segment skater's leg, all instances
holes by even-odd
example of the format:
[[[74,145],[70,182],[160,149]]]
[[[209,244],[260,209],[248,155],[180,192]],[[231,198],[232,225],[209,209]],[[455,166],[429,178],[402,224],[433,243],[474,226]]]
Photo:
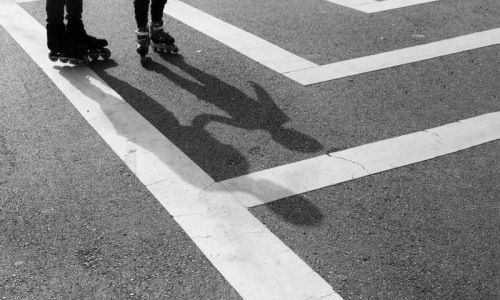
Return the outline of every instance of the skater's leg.
[[[155,43],[160,44],[165,44],[170,45],[174,44],[175,40],[169,33],[164,31],[164,25],[163,21],[159,21],[161,22],[151,22],[150,31],[151,36],[151,40]]]
[[[150,40],[148,24],[148,15],[150,3],[150,0],[133,0],[136,23],[137,25],[136,35],[137,47],[136,51],[141,57],[141,63],[143,64],[152,59],[146,55],[149,53]]]
[[[89,51],[89,55],[92,59],[96,59],[100,56],[105,59],[109,58],[111,53],[108,49],[102,49],[108,45],[107,40],[88,35],[85,29],[83,24],[82,17],[83,9],[82,0],[66,0],[66,9],[67,13],[66,17],[67,21],[66,27],[66,31],[69,39],[73,42],[84,45]]]
[[[49,56],[50,59],[55,62],[59,59],[63,62],[67,62],[68,61],[74,64],[87,64],[88,60],[86,55],[87,49],[85,46],[71,42],[67,37],[64,23],[58,24],[54,24],[48,23],[46,29],[47,27],[47,45],[50,51]]]
[[[63,24],[64,20],[64,12],[65,4],[66,0],[47,0],[46,3],[47,23],[52,24]]]
[[[89,61],[85,54],[87,50],[85,46],[74,43],[69,40],[67,36],[64,21],[65,0],[46,0],[47,24],[46,28],[47,36],[47,46],[50,50],[49,57],[54,62],[59,59],[63,62],[70,62],[74,64],[85,64]]]
[[[134,0],[134,5],[136,24],[137,22],[137,28],[142,29],[143,29],[147,28],[148,20],[148,15],[150,0]]]
[[[178,53],[178,47],[174,44],[175,40],[169,33],[164,30],[163,15],[163,11],[167,0],[152,0],[151,9],[151,24],[150,28],[151,40],[153,44],[153,48],[156,52],[156,50]]]
[[[88,49],[92,51],[98,49],[102,49],[108,45],[108,41],[105,39],[97,38],[93,36],[87,34],[86,29],[85,31],[84,25],[81,19],[68,19],[66,27],[66,31],[69,39],[77,43],[85,45]]]
[[[164,8],[167,2],[167,0],[151,0],[151,19],[152,23],[161,23],[163,19],[163,14]]]
[[[82,0],[66,0],[66,18],[68,21],[71,20],[82,20],[83,6]]]
[[[139,28],[135,31],[136,35],[137,47],[136,51],[141,57],[141,62],[143,63],[147,61],[149,59],[145,56],[147,55],[149,51],[150,41],[149,31],[147,27],[143,28]]]

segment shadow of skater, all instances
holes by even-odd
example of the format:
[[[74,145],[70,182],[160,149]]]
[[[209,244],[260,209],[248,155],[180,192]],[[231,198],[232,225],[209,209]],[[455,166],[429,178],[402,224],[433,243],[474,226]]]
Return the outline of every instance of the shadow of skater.
[[[211,134],[197,124],[182,125],[171,112],[141,91],[133,87],[129,84],[106,73],[102,70],[117,65],[112,60],[99,65],[93,70],[124,99],[131,106],[174,144],[179,148],[189,149],[192,142],[236,158],[240,161],[240,167],[248,171],[248,161],[234,147],[224,144],[213,138]],[[147,141],[143,141],[135,136],[131,136],[127,130],[123,130],[123,119],[115,119],[111,113],[108,118],[115,128],[117,134],[137,143],[143,148],[153,153],[157,158],[167,158],[161,162],[167,165],[186,182],[195,187],[204,188],[196,178],[195,174],[185,175],[186,171],[181,165],[177,164],[165,153],[158,153],[169,149],[161,150],[151,146]],[[294,213],[287,209],[283,210],[281,205],[270,205],[271,209],[289,223],[305,226],[312,226],[320,223],[323,217],[319,209],[301,196],[295,196],[295,201],[302,209]],[[97,102],[103,111],[109,111],[111,103],[116,103],[121,101],[92,84],[89,77],[83,82],[79,76],[76,80],[74,76],[64,75],[73,72],[72,68],[68,67],[57,68],[81,93]]]
[[[201,128],[212,122],[217,122],[248,130],[267,130],[271,135],[273,140],[290,150],[310,153],[322,150],[322,145],[316,140],[292,128],[283,127],[289,120],[288,116],[279,109],[265,89],[254,82],[250,82],[256,94],[256,99],[251,98],[236,88],[219,79],[188,64],[181,55],[174,56],[161,53],[161,56],[166,60],[194,78],[199,82],[192,81],[181,76],[162,66],[158,68],[152,68],[152,70],[162,74],[179,86],[203,100],[212,104],[227,113],[230,117],[220,116],[222,115],[200,114],[192,122]]]

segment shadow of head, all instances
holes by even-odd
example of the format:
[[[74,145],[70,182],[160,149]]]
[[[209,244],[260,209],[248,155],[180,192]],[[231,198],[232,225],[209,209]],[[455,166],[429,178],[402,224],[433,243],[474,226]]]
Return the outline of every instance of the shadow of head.
[[[277,127],[270,130],[272,138],[277,142],[288,149],[293,151],[304,152],[310,153],[315,152],[322,150],[323,146],[318,141],[311,137],[292,128]]]
[[[316,206],[312,205],[309,201],[302,196],[298,195],[299,196],[293,196],[288,198],[273,202],[267,205],[268,209],[269,209],[278,215],[283,219],[288,222],[293,224],[305,226],[313,226],[321,223],[321,222],[324,217],[320,210]]]

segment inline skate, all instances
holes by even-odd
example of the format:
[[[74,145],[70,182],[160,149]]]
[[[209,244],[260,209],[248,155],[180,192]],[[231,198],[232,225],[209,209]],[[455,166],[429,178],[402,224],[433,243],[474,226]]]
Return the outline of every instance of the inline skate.
[[[137,49],[136,48],[137,53],[141,56],[141,64],[144,64],[152,59],[148,56],[147,55],[149,51],[149,47],[151,42],[149,34],[149,30],[146,28],[139,28],[134,32],[136,33]]]
[[[90,59],[96,60],[100,57],[104,60],[109,59],[111,55],[111,51],[105,47],[108,45],[108,41],[104,39],[101,39],[88,35],[84,27],[82,20],[72,20],[68,20],[66,27],[66,32],[69,39],[74,42],[86,46],[87,50],[87,54]]]
[[[78,44],[70,41],[67,37],[64,24],[47,24],[47,45],[50,51],[48,56],[51,61],[55,62],[59,60],[64,63],[68,62],[75,65],[87,65],[89,61],[87,54],[87,48],[83,45]]]
[[[177,54],[179,50],[175,44],[175,40],[169,33],[164,31],[163,26],[163,21],[161,22],[152,22],[150,28],[150,36],[152,44],[152,47],[155,52],[161,52],[172,53]]]

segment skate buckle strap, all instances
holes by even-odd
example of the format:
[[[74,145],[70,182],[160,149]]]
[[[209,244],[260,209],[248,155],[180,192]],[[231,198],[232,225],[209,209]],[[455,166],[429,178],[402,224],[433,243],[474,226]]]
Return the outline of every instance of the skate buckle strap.
[[[155,31],[162,30],[163,28],[164,22],[162,21],[158,22],[151,22],[151,27],[153,31]]]
[[[149,31],[146,29],[144,29],[140,28],[142,29],[138,29],[134,32],[138,35],[145,35],[143,36],[149,35]]]

